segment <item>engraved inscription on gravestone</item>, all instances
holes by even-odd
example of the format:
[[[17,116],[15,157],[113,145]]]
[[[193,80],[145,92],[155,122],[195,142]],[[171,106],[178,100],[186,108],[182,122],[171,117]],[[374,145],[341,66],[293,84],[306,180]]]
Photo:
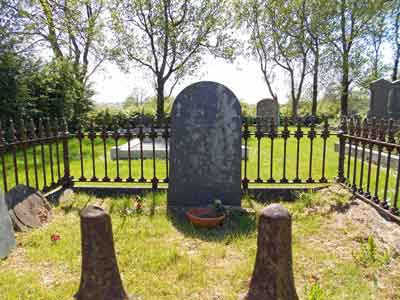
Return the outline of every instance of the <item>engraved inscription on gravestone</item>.
[[[370,85],[370,97],[368,117],[384,118],[388,116],[388,95],[390,90],[391,84],[390,82],[384,79],[378,79],[380,80],[373,81]]]
[[[174,103],[171,115],[170,168],[170,179],[168,193],[168,206],[187,206],[204,206],[212,203],[217,198],[221,200],[224,205],[241,206],[241,108],[238,100],[231,90],[218,83],[212,82],[198,82],[187,87],[178,95]]]
[[[269,98],[261,100],[257,103],[256,109],[256,113],[257,119],[261,127],[261,130],[266,131],[268,131],[271,123],[271,118],[274,122],[274,126],[279,126],[279,104],[276,99],[272,99]]]

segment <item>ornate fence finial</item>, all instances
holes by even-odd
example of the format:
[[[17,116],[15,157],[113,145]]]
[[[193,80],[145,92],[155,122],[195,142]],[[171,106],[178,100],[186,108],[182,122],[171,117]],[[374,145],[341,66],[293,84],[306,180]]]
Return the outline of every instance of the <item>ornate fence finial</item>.
[[[8,136],[9,134],[9,139],[11,143],[13,143],[17,141],[17,137],[16,133],[17,133],[15,128],[14,121],[11,119],[10,118],[9,125],[9,132]]]
[[[312,140],[313,139],[316,137],[316,133],[315,128],[314,118],[312,118],[311,121],[310,125],[310,129],[307,134],[307,137]]]
[[[125,133],[125,136],[129,141],[132,137],[132,126],[131,122],[128,121],[127,124],[127,129]]]
[[[377,120],[375,116],[374,118],[373,116],[370,130],[370,139],[375,139],[377,138],[377,134],[378,130],[377,125],[379,126],[379,124],[377,124]]]
[[[60,136],[60,127],[59,129],[58,122],[59,122],[57,118],[54,118],[51,123],[51,130],[53,131],[53,135],[55,138],[59,138]]]
[[[6,142],[5,138],[5,134],[4,129],[3,130],[1,119],[0,122],[0,148],[5,146]]]
[[[393,125],[394,122],[393,119],[391,119],[389,120],[388,131],[387,129],[388,135],[388,142],[391,143],[395,143],[395,129]]]
[[[348,121],[348,130],[350,135],[354,135],[355,131],[355,127],[354,120],[353,118],[349,118]]]
[[[45,131],[42,118],[39,118],[38,128],[39,134],[39,138],[45,138],[46,134],[45,136]]]
[[[385,141],[386,139],[386,133],[387,125],[385,120],[383,119],[381,119],[379,123],[380,123],[378,127],[378,139],[382,141]]]
[[[340,127],[339,134],[346,134],[348,130],[347,123],[347,117],[343,116],[341,118]]]
[[[44,124],[45,132],[46,137],[51,138],[53,137],[53,133],[51,127],[50,119],[46,117],[44,120]]]
[[[362,136],[361,135],[362,129],[361,125],[361,121],[359,117],[356,117],[355,120],[355,135],[358,137]]]
[[[19,128],[18,132],[19,138],[21,141],[25,142],[27,138],[27,128],[26,128],[24,119],[20,119],[19,124]]]
[[[303,137],[303,133],[301,124],[300,120],[297,120],[295,135],[296,139],[298,139],[298,140]]]
[[[34,139],[38,136],[36,134],[36,129],[35,124],[32,118],[30,120],[29,118],[28,132],[28,136],[30,139]]]
[[[63,136],[65,136],[65,137],[69,135],[68,123],[67,122],[65,118],[63,118],[62,121],[62,126]]]
[[[362,134],[361,134],[363,138],[368,138],[369,134],[369,130],[370,130],[369,126],[369,122],[367,118],[364,118],[363,122],[362,123]]]
[[[329,127],[329,125],[327,117],[325,117],[324,120],[323,129],[321,133],[321,137],[324,139],[325,139],[329,138],[330,134]]]
[[[269,131],[268,136],[272,139],[276,137],[277,137],[277,135],[275,123],[274,118],[271,118],[270,121]]]
[[[120,138],[119,128],[119,124],[117,120],[113,125],[112,128],[113,126],[112,130],[113,128],[113,137],[116,141],[117,140]]]
[[[88,131],[88,138],[91,139],[95,139],[96,137],[96,135],[95,126],[93,121],[94,120],[90,121]]]
[[[80,121],[77,126],[76,137],[80,140],[81,140],[84,138],[83,127],[82,129],[82,124]]]

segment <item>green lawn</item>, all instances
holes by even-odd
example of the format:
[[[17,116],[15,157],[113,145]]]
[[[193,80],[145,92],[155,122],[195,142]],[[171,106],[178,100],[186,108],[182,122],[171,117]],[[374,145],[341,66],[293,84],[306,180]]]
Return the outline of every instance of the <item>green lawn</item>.
[[[133,198],[97,199],[81,194],[54,208],[54,220],[43,228],[27,233],[17,234],[18,247],[9,258],[0,262],[0,299],[9,300],[19,299],[24,300],[70,300],[79,287],[80,271],[80,232],[78,211],[90,203],[98,203],[111,213],[118,261],[123,281],[127,291],[138,296],[143,300],[156,299],[180,300],[187,299],[195,300],[236,299],[247,290],[256,254],[256,216],[232,216],[223,229],[213,230],[198,230],[184,220],[173,222],[167,217],[165,209],[165,194],[157,193],[153,199],[150,193],[144,197],[144,213],[127,213],[133,205]],[[293,247],[295,278],[298,293],[301,299],[320,300],[324,299],[351,300],[400,299],[400,258],[391,252],[384,252],[382,247],[367,247],[368,235],[360,231],[361,225],[350,220],[339,222],[344,216],[340,208],[345,208],[349,199],[349,194],[324,193],[320,194],[303,194],[297,202],[282,202],[293,215]],[[243,206],[254,208],[258,214],[263,205],[250,199],[243,199]],[[60,241],[52,243],[49,236],[57,232],[61,237]],[[370,241],[378,239],[371,234]]]

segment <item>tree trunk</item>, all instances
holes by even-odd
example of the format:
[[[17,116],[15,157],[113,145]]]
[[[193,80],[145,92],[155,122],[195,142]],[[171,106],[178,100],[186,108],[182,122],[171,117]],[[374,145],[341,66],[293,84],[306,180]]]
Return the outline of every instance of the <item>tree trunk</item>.
[[[296,97],[295,86],[294,77],[294,73],[292,70],[288,72],[290,72],[291,88],[292,106],[292,115],[291,115],[293,119],[296,119],[298,115],[298,100]]]
[[[398,69],[400,57],[400,48],[398,48],[397,54],[395,58],[394,64],[392,77],[392,81],[396,81],[397,79],[398,73]]]
[[[400,14],[399,12],[396,16],[395,27],[395,42],[397,47],[395,57],[392,76],[392,81],[396,81],[398,76],[398,71],[400,56],[400,35],[399,31],[400,23]]]
[[[348,114],[348,98],[349,78],[349,59],[348,54],[349,53],[345,52],[342,57],[343,61],[342,62],[342,70],[341,91],[341,116],[347,116]]]
[[[314,54],[315,56],[314,60],[313,73],[313,82],[312,101],[312,110],[311,112],[312,116],[316,116],[317,112],[318,89],[318,85],[319,67],[319,51],[317,48]]]
[[[298,102],[294,97],[292,100],[292,118],[295,119],[298,117]]]
[[[157,124],[160,125],[163,123],[164,117],[165,116],[164,109],[164,86],[165,84],[163,80],[162,79],[158,79],[157,82],[157,113],[156,111]]]

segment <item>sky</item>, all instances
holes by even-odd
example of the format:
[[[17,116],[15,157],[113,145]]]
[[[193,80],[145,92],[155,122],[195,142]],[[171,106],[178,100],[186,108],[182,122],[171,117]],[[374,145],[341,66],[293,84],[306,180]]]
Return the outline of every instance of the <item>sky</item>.
[[[178,95],[180,91],[192,83],[203,80],[215,81],[225,85],[234,92],[238,99],[242,99],[249,103],[255,103],[264,98],[270,97],[259,66],[256,61],[242,57],[232,63],[209,55],[205,57],[201,68],[195,76],[184,80],[174,89],[173,96]],[[102,70],[94,74],[92,78],[94,84],[93,86],[96,92],[94,99],[98,104],[109,103],[121,103],[129,96],[133,89],[139,87],[146,90],[149,95],[154,95],[151,79],[146,81],[146,72],[141,69],[136,68],[128,74],[121,71],[117,65],[110,63],[103,64]],[[278,95],[278,100],[281,104],[287,102],[288,87],[283,78],[283,74],[279,73],[276,78],[275,89]]]
[[[249,58],[241,56],[232,63],[222,59],[213,57],[212,55],[205,55],[202,66],[195,76],[185,79],[174,89],[173,96],[177,96],[186,86],[201,80],[215,81],[223,84],[233,91],[237,98],[246,102],[254,104],[264,98],[270,97],[258,63],[254,58]],[[92,77],[93,85],[96,94],[94,97],[95,102],[99,104],[121,103],[131,94],[133,89],[138,87],[146,91],[147,96],[153,96],[155,93],[152,83],[151,76],[145,71],[139,68],[135,68],[128,74],[121,71],[118,66],[110,62],[106,62]],[[276,69],[273,87],[278,96],[278,101],[280,104],[287,103],[289,99],[290,85],[285,77],[285,73],[280,69]],[[392,61],[392,51],[388,44],[384,44],[382,48],[383,63],[391,65]]]

